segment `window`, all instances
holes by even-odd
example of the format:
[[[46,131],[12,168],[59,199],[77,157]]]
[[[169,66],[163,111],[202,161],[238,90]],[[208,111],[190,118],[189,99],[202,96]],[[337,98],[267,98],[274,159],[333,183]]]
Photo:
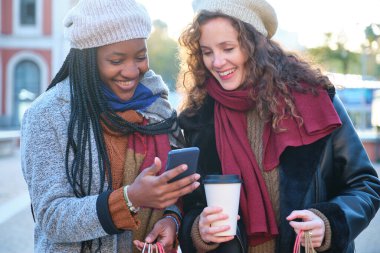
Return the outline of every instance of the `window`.
[[[21,0],[20,3],[20,24],[23,25],[36,25],[36,1],[34,0]]]
[[[30,60],[24,60],[16,65],[14,75],[15,84],[14,86],[13,99],[12,126],[19,126],[23,115],[25,111],[30,105],[35,98],[40,94],[41,72],[37,64]]]
[[[14,8],[12,8],[13,26],[13,33],[22,36],[31,36],[29,35],[35,36],[42,35],[43,31],[42,21],[44,16],[44,6],[43,5],[44,0],[12,0]],[[51,15],[49,11],[49,14],[45,14],[46,15]]]

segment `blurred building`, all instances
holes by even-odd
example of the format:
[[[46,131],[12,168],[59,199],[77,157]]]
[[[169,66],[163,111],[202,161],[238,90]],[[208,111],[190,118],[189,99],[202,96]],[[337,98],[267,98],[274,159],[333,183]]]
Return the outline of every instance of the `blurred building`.
[[[377,132],[380,133],[380,89],[379,89],[374,92],[372,104],[372,109],[371,122],[374,127],[375,127]]]
[[[362,131],[369,130],[373,130],[374,126],[371,121],[373,114],[377,112],[372,109],[376,91],[380,90],[380,81],[372,80],[366,78],[360,75],[356,75],[331,73],[328,75],[330,79],[337,89],[336,88],[337,93],[345,106],[356,129]]]
[[[368,80],[368,78],[358,75],[329,74],[329,78],[337,88],[337,93],[345,106],[369,156],[373,162],[380,162],[380,85],[380,81],[372,80]]]
[[[7,129],[18,129],[20,124],[20,120],[25,110],[34,99],[46,89],[53,76],[59,69],[67,53],[68,49],[67,43],[63,40],[62,21],[64,16],[70,7],[77,1],[71,0],[1,0],[0,5],[0,130]]]

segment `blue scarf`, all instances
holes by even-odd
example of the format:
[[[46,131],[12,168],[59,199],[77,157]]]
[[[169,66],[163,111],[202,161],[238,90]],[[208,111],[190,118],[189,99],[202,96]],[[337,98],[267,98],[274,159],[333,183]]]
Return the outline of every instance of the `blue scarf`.
[[[160,96],[160,94],[155,94],[141,83],[139,83],[132,98],[126,101],[121,100],[110,88],[103,83],[102,87],[107,101],[110,107],[116,112],[130,110],[143,110],[155,102]]]

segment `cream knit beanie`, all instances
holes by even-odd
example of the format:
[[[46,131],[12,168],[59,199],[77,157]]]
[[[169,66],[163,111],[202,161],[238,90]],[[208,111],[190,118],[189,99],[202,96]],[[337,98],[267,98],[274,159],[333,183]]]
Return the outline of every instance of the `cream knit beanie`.
[[[264,0],[193,0],[192,6],[195,13],[197,13],[203,10],[212,12],[217,11],[241,20],[245,22],[250,24],[266,37],[271,38],[275,34],[278,25],[277,21],[277,17],[275,12],[272,6]]]
[[[143,6],[134,0],[80,0],[69,12],[64,19],[64,35],[70,42],[70,47],[80,49],[97,47],[127,40],[138,38],[148,38],[151,31],[151,21],[149,15]]]

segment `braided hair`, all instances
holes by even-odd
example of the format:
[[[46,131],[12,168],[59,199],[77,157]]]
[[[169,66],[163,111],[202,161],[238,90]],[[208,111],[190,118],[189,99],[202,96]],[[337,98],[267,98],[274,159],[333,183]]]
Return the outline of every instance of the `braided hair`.
[[[150,135],[168,133],[175,131],[177,127],[177,118],[174,110],[171,117],[162,121],[144,126],[132,123],[125,120],[116,114],[108,105],[102,90],[102,83],[98,71],[96,48],[80,49],[72,48],[68,54],[61,68],[56,75],[47,89],[47,91],[68,77],[70,82],[70,104],[71,110],[68,128],[68,137],[65,158],[66,175],[76,197],[82,197],[90,195],[92,178],[94,171],[100,173],[100,186],[98,190],[99,194],[106,190],[111,190],[112,186],[112,177],[111,173],[110,160],[107,152],[102,129],[102,123],[111,130],[126,135],[137,131],[141,133]],[[98,160],[99,168],[93,168],[92,159],[92,133],[95,140],[96,148],[98,152],[96,156]],[[82,243],[82,253],[86,244],[91,251],[91,241]],[[74,156],[71,166],[69,162],[70,152]],[[83,169],[88,166],[89,171],[87,175]],[[109,185],[105,190],[105,181],[106,177]]]

